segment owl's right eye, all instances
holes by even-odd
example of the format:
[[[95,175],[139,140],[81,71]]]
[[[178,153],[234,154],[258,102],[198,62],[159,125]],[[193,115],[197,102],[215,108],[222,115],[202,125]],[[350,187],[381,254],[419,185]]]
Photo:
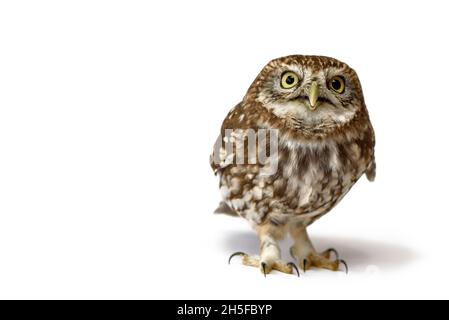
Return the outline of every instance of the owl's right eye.
[[[287,71],[282,74],[280,83],[282,88],[286,89],[290,89],[296,86],[299,82],[299,78],[297,74],[291,71]]]

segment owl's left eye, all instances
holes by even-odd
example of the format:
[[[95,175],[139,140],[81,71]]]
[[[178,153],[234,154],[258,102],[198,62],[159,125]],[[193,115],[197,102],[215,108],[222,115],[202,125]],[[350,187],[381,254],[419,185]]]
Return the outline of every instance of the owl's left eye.
[[[299,82],[299,76],[295,73],[291,71],[286,71],[288,72],[284,72],[281,77],[281,87],[285,89],[290,89],[296,86]]]
[[[341,94],[342,93],[344,92],[345,88],[345,81],[343,77],[339,76],[333,76],[328,82],[328,87],[334,91]]]

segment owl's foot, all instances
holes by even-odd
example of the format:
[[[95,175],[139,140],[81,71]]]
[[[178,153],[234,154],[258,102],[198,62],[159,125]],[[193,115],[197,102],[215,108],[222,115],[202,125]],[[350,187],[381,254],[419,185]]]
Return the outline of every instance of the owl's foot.
[[[348,268],[347,264],[345,260],[339,259],[332,260],[323,255],[317,254],[310,254],[307,258],[303,259],[300,266],[304,271],[304,272],[312,267],[328,269],[329,270],[335,271],[339,271],[340,269],[340,265],[343,265],[345,269],[346,275],[348,272]]]
[[[346,261],[339,258],[338,252],[334,249],[330,248],[320,253],[313,252],[305,257],[301,258],[297,258],[292,247],[290,251],[292,257],[299,260],[299,264],[305,273],[305,271],[314,267],[318,268],[322,268],[334,271],[340,271],[340,265],[343,265],[347,274],[348,272],[348,267]],[[331,260],[331,256],[332,252],[335,256],[335,260]]]
[[[333,248],[329,248],[319,254],[319,255],[324,257],[329,260],[332,253],[336,256],[335,257],[337,261],[339,259],[339,255],[337,250]]]
[[[228,263],[230,263],[233,257],[238,256],[242,256],[242,262],[244,265],[251,266],[259,268],[264,275],[265,276],[273,270],[276,270],[284,273],[291,274],[296,273],[298,277],[300,276],[299,271],[296,265],[292,262],[285,262],[279,259],[275,260],[262,259],[258,256],[254,255],[249,255],[245,253],[241,252],[237,252],[232,254],[229,258]]]

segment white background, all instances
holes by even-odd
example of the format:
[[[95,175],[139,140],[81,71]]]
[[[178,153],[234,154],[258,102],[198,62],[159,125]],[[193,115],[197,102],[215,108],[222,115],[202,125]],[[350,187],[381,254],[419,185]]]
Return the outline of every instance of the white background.
[[[5,1],[0,3],[0,298],[264,298],[268,299],[349,298],[449,298],[449,231],[447,149],[449,106],[448,101],[449,79],[447,35],[449,28],[446,1],[295,1]],[[335,246],[351,267],[349,275],[313,269],[300,278],[274,272],[265,279],[256,268],[242,266],[237,259],[228,266],[227,255],[238,250],[257,253],[257,237],[244,220],[211,214],[219,200],[218,183],[207,161],[220,126],[229,109],[241,100],[252,80],[270,59],[295,53],[329,55],[349,63],[358,72],[377,137],[378,176],[374,184],[362,178],[338,206],[309,229],[318,249]]]

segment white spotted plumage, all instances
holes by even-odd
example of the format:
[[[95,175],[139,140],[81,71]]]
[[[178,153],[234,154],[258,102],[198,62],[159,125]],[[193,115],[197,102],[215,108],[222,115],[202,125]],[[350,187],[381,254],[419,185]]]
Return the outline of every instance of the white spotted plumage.
[[[374,134],[369,118],[359,80],[354,70],[345,64],[332,58],[316,56],[289,56],[271,61],[261,72],[248,91],[242,102],[233,108],[223,123],[219,140],[224,143],[241,142],[232,148],[220,148],[219,162],[210,164],[219,176],[223,200],[228,211],[245,218],[255,229],[261,240],[261,258],[245,257],[246,264],[259,266],[265,272],[275,269],[290,273],[293,267],[281,261],[277,241],[287,234],[291,235],[294,241],[291,252],[306,269],[312,266],[337,270],[341,261],[329,259],[329,252],[320,254],[314,250],[305,228],[331,210],[346,194],[365,172],[370,181],[375,178]],[[249,132],[260,130],[275,130],[278,134],[276,154],[270,154],[266,163],[247,162],[253,158],[247,156],[244,163],[238,162],[240,154],[248,155],[251,142]],[[296,77],[298,81],[289,80],[292,86],[284,87],[282,80],[285,74]],[[231,130],[234,140],[227,139],[226,130]],[[259,141],[256,149],[262,147]],[[272,171],[274,163],[276,170]]]

